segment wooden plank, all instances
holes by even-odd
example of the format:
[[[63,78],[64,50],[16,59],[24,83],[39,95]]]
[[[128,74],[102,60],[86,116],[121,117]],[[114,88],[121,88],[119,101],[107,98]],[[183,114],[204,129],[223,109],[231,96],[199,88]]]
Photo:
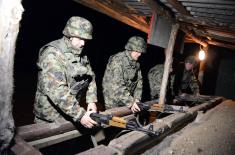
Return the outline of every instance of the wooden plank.
[[[203,8],[207,8],[218,9],[231,10],[235,10],[235,6],[233,5],[216,4],[201,3],[196,3],[186,2],[182,2],[183,5],[188,7],[188,6],[192,7]]]
[[[195,36],[192,32],[189,32],[191,31],[186,28],[181,26],[181,30],[185,32],[186,33],[188,37],[190,37],[192,41],[201,45],[204,47],[207,47],[208,45],[206,41],[200,38]]]
[[[55,123],[41,124],[34,124],[23,126],[17,128],[17,134],[22,138],[27,141],[31,141],[40,139],[52,136],[57,134],[61,134],[69,131],[74,130],[76,129],[72,123],[68,121],[63,120],[59,120]]]
[[[177,15],[177,20],[181,22],[184,22],[189,23],[195,25],[200,25],[209,27],[219,29],[224,29],[224,31],[235,31],[235,25],[233,25],[225,23],[219,23],[212,20],[204,19],[197,19],[193,17],[183,15],[179,15],[178,17]]]
[[[207,40],[217,39],[216,40],[224,41],[228,42],[233,43],[235,44],[235,35],[230,34],[222,32],[215,31],[211,30],[199,29],[195,29],[197,30],[193,30],[195,31],[197,35],[202,36],[206,38],[211,38]]]
[[[17,135],[16,135],[14,139],[15,143],[10,149],[10,154],[17,155],[43,155],[40,152],[28,144],[21,138]]]
[[[210,30],[212,29],[208,30],[210,29],[207,30],[206,28],[206,31],[207,33],[219,36],[228,38],[233,39],[235,40],[235,32],[233,33],[220,31],[216,30]]]
[[[71,131],[76,129],[74,125],[70,122],[63,119],[59,119],[61,120],[57,120],[55,123],[39,124],[34,124],[22,126],[17,128],[17,134],[22,138],[27,141],[33,141],[44,138]],[[132,114],[130,108],[126,107],[117,107],[119,108],[115,108],[111,109],[101,112],[101,114],[112,114],[113,116],[117,116],[121,117],[126,116]]]
[[[232,1],[222,0],[179,0],[177,1],[184,2],[192,2],[196,3],[194,2],[198,3],[202,3],[203,5],[203,3],[212,4],[224,4],[231,5],[235,5],[235,1],[231,0]]]
[[[207,13],[195,12],[191,12],[192,15],[203,17],[214,18],[223,19],[235,21],[235,17],[234,16],[226,15],[217,14]]]
[[[187,10],[191,12],[198,12],[205,13],[216,14],[227,15],[234,16],[235,14],[235,10],[223,10],[212,8],[198,8],[190,7],[186,7]]]
[[[152,9],[153,13],[157,13],[158,15],[162,16],[167,19],[171,21],[172,23],[173,19],[171,14],[172,13],[162,8],[157,2],[158,1],[152,0],[138,0],[139,2],[147,4],[151,9]]]
[[[161,0],[161,2],[165,2],[169,3],[172,7],[180,13],[182,14],[191,16],[191,15],[184,7],[181,3],[176,0]]]
[[[74,130],[64,133],[49,137],[33,141],[27,143],[30,145],[38,149],[46,147],[52,145],[65,141],[76,138],[81,136],[82,134],[76,130]]]
[[[216,41],[208,40],[208,42],[207,40],[208,44],[217,46],[222,47],[228,48],[231,49],[235,49],[235,45],[229,44],[224,43]]]

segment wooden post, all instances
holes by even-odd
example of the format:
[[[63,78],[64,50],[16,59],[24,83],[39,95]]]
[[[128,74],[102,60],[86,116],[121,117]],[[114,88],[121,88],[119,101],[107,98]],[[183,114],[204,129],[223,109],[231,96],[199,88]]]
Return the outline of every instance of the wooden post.
[[[15,44],[19,29],[19,24],[23,10],[23,8],[21,4],[21,0],[0,0],[0,136],[0,154],[7,148],[14,135],[14,123],[12,115],[12,105],[11,105],[13,90],[13,66],[14,62]]]
[[[179,24],[177,23],[175,24],[173,24],[172,27],[170,37],[167,48],[166,49],[165,53],[166,57],[165,59],[164,70],[162,82],[160,92],[159,105],[160,103],[163,107],[165,103],[165,100],[166,91],[168,80],[170,68],[172,64],[172,58],[174,47],[175,41],[179,27]]]

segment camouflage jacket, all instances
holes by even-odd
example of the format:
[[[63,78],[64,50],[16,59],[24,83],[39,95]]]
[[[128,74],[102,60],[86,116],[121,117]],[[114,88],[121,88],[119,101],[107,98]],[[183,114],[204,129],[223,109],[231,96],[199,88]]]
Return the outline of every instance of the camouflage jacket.
[[[130,53],[131,52],[125,51],[124,51],[111,56],[107,65],[103,79],[103,83],[102,83],[106,109],[109,109],[115,107],[126,106],[130,106],[134,103],[135,99],[137,99],[141,100],[142,92],[142,77],[140,68],[139,63],[131,58]]]
[[[164,71],[164,64],[159,64],[150,69],[149,74],[148,72],[148,77],[150,89],[151,98],[153,99],[157,99],[159,98],[161,85]],[[166,98],[170,99],[173,95],[173,90],[174,74],[173,76],[170,72],[167,88]]]
[[[199,84],[198,79],[197,79],[193,70],[189,71],[186,71],[184,67],[184,64],[181,64],[177,67],[175,75],[174,87],[174,91],[175,95],[180,95],[182,93],[195,94],[199,93]]]
[[[41,48],[39,55],[39,59],[37,64],[39,69],[38,76],[38,81],[36,94],[34,108],[35,118],[36,122],[38,119],[42,120],[46,122],[52,122],[60,118],[71,118],[75,121],[79,121],[85,112],[84,108],[80,107],[79,103],[83,94],[86,93],[86,102],[88,103],[97,102],[97,94],[96,89],[95,76],[92,70],[88,60],[86,56],[80,56],[82,49],[78,50],[74,49],[67,38],[63,37],[63,38],[50,43]]]

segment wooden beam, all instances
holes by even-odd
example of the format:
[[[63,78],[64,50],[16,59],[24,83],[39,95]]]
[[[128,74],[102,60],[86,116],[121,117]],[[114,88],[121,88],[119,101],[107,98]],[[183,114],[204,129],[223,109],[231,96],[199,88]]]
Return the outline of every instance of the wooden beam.
[[[235,45],[227,44],[221,42],[209,40],[208,41],[207,40],[208,44],[222,47],[231,49],[235,50]]]
[[[70,122],[63,119],[59,119],[61,120],[57,120],[55,123],[39,124],[34,124],[22,126],[17,128],[17,134],[22,138],[27,141],[33,141],[56,135],[71,131],[76,129],[76,127]],[[105,111],[101,112],[101,114],[110,114],[114,116],[118,116],[121,117],[132,114],[130,108],[126,107],[116,107],[118,108],[109,109]]]
[[[184,7],[179,1],[175,0],[160,0],[163,2],[167,2],[168,3],[176,10],[180,13],[186,15],[191,16],[191,15]]]
[[[183,15],[179,15],[178,17],[177,15],[177,20],[181,22],[189,23],[195,25],[200,25],[214,28],[227,30],[228,31],[235,31],[235,25],[233,25],[225,23],[219,23],[212,20],[204,19],[197,19],[193,17]]]
[[[205,0],[207,1],[203,0],[179,0],[177,1],[183,2],[187,2],[200,3],[215,4],[224,4],[231,5],[235,5],[235,2],[234,1],[230,1],[230,0],[229,1],[225,0]]]
[[[190,7],[186,7],[187,10],[191,12],[196,12],[207,13],[214,14],[227,15],[234,16],[235,14],[235,10],[223,10],[212,8],[198,8]]]
[[[219,36],[228,38],[233,39],[235,40],[235,32],[233,33],[229,32],[217,31],[219,30],[206,29],[206,32],[210,34],[217,35]]]
[[[148,23],[144,23],[142,19],[138,19],[138,17],[132,15],[124,12],[120,12],[116,7],[111,5],[111,4],[108,5],[104,2],[106,1],[98,0],[74,0],[74,1],[86,6],[97,11],[112,17],[113,18],[124,23],[133,27],[146,33],[148,33],[149,29],[149,27]]]
[[[186,35],[185,38],[184,43],[195,43],[195,41],[193,39]]]
[[[206,20],[211,21],[218,24],[219,25],[228,25],[232,27],[235,27],[235,21],[232,19],[226,18],[228,19],[222,19],[218,17],[214,17],[202,16],[198,16],[194,15],[193,17],[195,17],[195,19]]]
[[[203,41],[207,44],[212,45],[213,45],[217,46],[231,49],[235,49],[235,45],[229,44],[227,44],[220,42],[212,40]],[[200,42],[194,39],[193,39],[189,36],[188,35],[185,39],[185,43],[195,43],[195,42],[200,44]]]
[[[29,142],[27,143],[30,145],[38,149],[47,147],[48,146],[49,146],[72,139],[79,137],[82,135],[78,130],[74,130],[60,134],[54,136],[48,137],[41,139]]]
[[[15,155],[42,155],[39,151],[30,145],[26,142],[20,137],[17,134],[14,139],[14,143],[15,142],[13,146],[10,149],[10,154]]]
[[[223,41],[233,43],[235,44],[235,35],[232,35],[221,32],[214,31],[212,30],[198,29],[194,29],[194,30],[198,36],[201,36],[206,38],[210,37],[208,38],[212,38],[214,39]]]
[[[182,4],[186,7],[191,7],[204,8],[219,9],[224,10],[222,9],[231,10],[235,10],[235,6],[233,5],[216,4],[202,3],[196,3],[186,2],[182,2]]]
[[[189,30],[186,26],[182,25],[181,26],[181,30],[185,32],[187,35],[187,37],[190,37],[194,42],[199,44],[203,46],[203,47],[207,47],[208,46],[207,42],[204,41],[206,40],[201,39],[194,35],[192,31]]]
[[[172,26],[171,32],[168,44],[168,48],[167,46],[165,53],[166,57],[164,67],[163,79],[162,82],[160,92],[159,104],[163,105],[163,108],[165,103],[166,90],[168,82],[169,73],[172,63],[173,48],[174,48],[175,41],[179,27],[179,24],[175,24],[173,25]]]
[[[226,15],[217,14],[207,13],[195,12],[191,12],[192,15],[197,16],[208,18],[215,18],[227,20],[235,21],[235,17],[234,16]]]
[[[171,21],[173,21],[172,14],[173,13],[171,13],[168,11],[167,11],[160,6],[157,2],[158,1],[152,0],[138,0],[138,1],[146,4],[149,5],[153,12],[158,14],[158,15],[162,16]]]
[[[211,27],[204,25],[200,25],[194,26],[193,23],[180,22],[180,25],[183,25],[191,29],[195,28],[203,31],[214,31],[219,32],[223,34],[224,32],[224,35],[228,35],[233,36],[235,35],[235,31],[227,29],[225,29],[221,27]]]

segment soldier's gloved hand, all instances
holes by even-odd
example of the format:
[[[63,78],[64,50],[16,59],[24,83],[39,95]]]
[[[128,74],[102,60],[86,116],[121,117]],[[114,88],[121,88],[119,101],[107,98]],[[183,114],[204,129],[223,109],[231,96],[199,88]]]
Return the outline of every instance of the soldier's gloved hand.
[[[141,111],[140,110],[140,109],[137,104],[138,101],[139,103],[139,100],[137,98],[134,103],[131,107],[131,111],[134,113]]]
[[[83,126],[87,128],[91,128],[98,123],[95,122],[95,121],[90,118],[90,114],[94,112],[90,111],[87,111],[81,119],[81,121],[80,121]]]
[[[97,107],[95,103],[89,103],[87,107],[87,111],[92,111],[94,113],[98,112],[97,111]]]

